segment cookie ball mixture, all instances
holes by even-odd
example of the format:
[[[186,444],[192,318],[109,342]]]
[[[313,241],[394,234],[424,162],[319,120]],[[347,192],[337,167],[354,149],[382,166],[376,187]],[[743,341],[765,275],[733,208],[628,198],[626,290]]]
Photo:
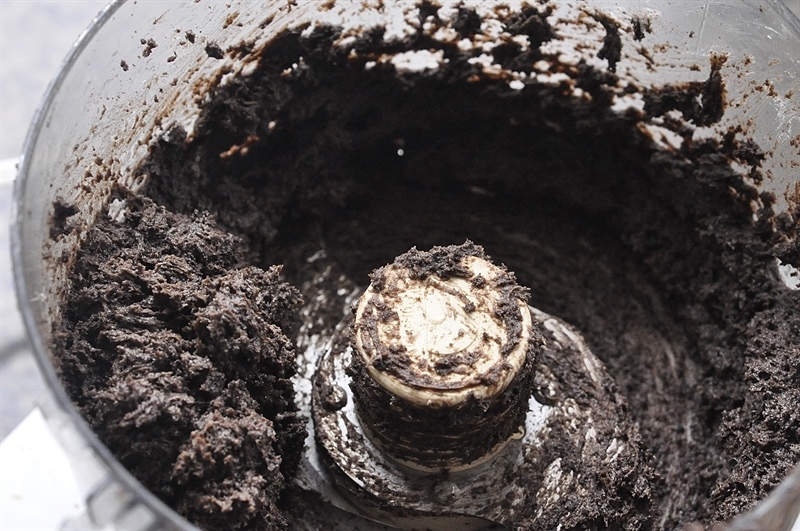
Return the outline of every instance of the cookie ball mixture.
[[[79,251],[54,332],[56,364],[71,397],[111,451],[152,492],[204,529],[277,529],[313,523],[316,504],[291,483],[304,449],[306,421],[296,410],[292,378],[303,377],[302,352],[329,339],[357,293],[369,284],[369,273],[409,249],[474,241],[530,290],[529,304],[576,326],[609,371],[636,430],[632,465],[617,468],[631,477],[604,478],[618,488],[605,504],[580,505],[581,478],[594,477],[564,459],[545,477],[531,477],[528,504],[512,527],[549,530],[556,522],[539,518],[557,495],[564,528],[672,529],[694,522],[709,526],[755,506],[800,459],[800,292],[781,280],[777,264],[800,266],[797,209],[775,215],[776,196],[758,191],[765,152],[749,137],[745,123],[717,134],[713,130],[727,114],[725,55],[714,55],[696,67],[702,78],[658,85],[625,78],[627,45],[653,38],[648,20],[619,20],[592,10],[566,20],[557,1],[526,2],[513,9],[498,3],[424,1],[399,7],[328,1],[313,20],[300,19],[261,50],[257,67],[214,85],[204,99],[194,131],[173,128],[156,140],[136,173],[148,183],[140,192],[119,188],[112,197],[113,216],[100,216]],[[577,49],[564,31],[568,27],[590,28],[602,37]],[[616,447],[596,457],[612,459]]]

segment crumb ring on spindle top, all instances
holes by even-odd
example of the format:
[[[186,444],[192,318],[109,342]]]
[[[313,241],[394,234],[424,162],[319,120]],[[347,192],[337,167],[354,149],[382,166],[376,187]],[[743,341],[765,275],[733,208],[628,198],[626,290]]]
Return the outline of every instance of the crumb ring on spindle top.
[[[356,310],[354,332],[355,346],[372,378],[391,394],[415,404],[432,407],[456,406],[471,397],[482,399],[497,396],[506,389],[525,363],[532,326],[532,319],[526,302],[516,291],[503,289],[508,284],[509,274],[503,269],[477,256],[464,256],[462,266],[471,274],[441,278],[433,274],[420,278],[403,266],[394,264],[381,268],[379,283],[373,282],[359,301]]]

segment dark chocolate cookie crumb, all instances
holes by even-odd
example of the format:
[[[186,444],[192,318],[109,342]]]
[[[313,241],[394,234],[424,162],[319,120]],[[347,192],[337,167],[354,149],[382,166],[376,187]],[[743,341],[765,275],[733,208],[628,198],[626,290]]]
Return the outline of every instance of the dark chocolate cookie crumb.
[[[652,31],[651,22],[649,17],[636,15],[632,17],[631,22],[633,28],[634,36],[635,41],[642,41],[645,37],[645,33],[651,33]]]
[[[218,59],[222,59],[224,56],[224,52],[220,46],[216,43],[212,42],[205,47],[206,54],[211,58]]]
[[[480,29],[482,21],[479,15],[472,9],[462,7],[458,9],[456,18],[452,25],[454,29],[466,37],[473,37]]]
[[[142,57],[149,57],[154,49],[158,46],[156,42],[151,38],[146,39],[142,38],[140,41],[144,48],[142,52]]]
[[[59,199],[54,202],[50,225],[50,230],[49,234],[51,239],[55,240],[66,234],[69,234],[74,228],[71,218],[79,212],[76,206],[67,202],[62,199]]]
[[[619,23],[614,20],[607,15],[597,13],[595,17],[603,26],[606,32],[602,47],[598,53],[598,58],[607,60],[608,64],[608,68],[611,73],[616,72],[616,64],[621,60],[622,42],[619,31]]]

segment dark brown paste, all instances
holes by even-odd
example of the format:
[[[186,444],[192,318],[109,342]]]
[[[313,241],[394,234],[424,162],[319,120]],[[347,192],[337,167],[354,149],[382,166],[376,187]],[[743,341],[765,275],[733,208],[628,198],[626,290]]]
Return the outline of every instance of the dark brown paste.
[[[606,20],[608,71],[581,64],[573,72],[574,85],[592,97],[579,97],[566,86],[530,82],[521,90],[511,90],[506,79],[482,75],[465,51],[414,36],[402,45],[409,49],[437,47],[446,59],[435,71],[398,75],[390,64],[366,65],[373,57],[398,50],[380,39],[380,31],[360,36],[350,52],[334,47],[338,29],[321,25],[304,37],[298,32],[283,33],[264,51],[259,69],[211,91],[192,137],[174,129],[157,141],[139,172],[149,179],[142,197],[120,190],[115,198],[127,201],[124,222],[100,218],[80,251],[55,332],[58,367],[71,397],[106,444],[145,486],[205,529],[272,529],[315,516],[308,512],[316,505],[287,490],[306,435],[293,406],[294,338],[302,322],[329,336],[341,314],[304,315],[298,308],[316,294],[310,271],[333,271],[325,296],[343,306],[345,286],[367,286],[370,272],[406,250],[474,241],[530,290],[530,304],[577,326],[607,368],[639,429],[643,456],[655,473],[649,488],[636,490],[636,477],[615,478],[621,503],[578,507],[567,491],[559,502],[573,514],[567,528],[672,529],[694,521],[706,525],[730,518],[764,498],[800,459],[800,293],[779,282],[775,258],[798,265],[797,211],[774,218],[771,195],[760,194],[731,167],[735,161],[759,177],[759,150],[738,130],[721,139],[695,140],[682,129],[682,148],[673,151],[656,143],[640,125],[676,109],[695,126],[716,122],[725,110],[719,58],[710,61],[707,83],[654,88],[646,93],[644,112],[609,110],[620,30]],[[538,47],[553,37],[545,18],[531,12],[508,25],[530,34],[531,50],[500,47],[502,65],[541,59]],[[545,530],[555,522],[536,522],[536,494],[543,478],[531,478],[530,506],[515,527]],[[468,39],[481,27],[472,12],[460,12],[454,27]],[[65,230],[64,209],[53,230]]]

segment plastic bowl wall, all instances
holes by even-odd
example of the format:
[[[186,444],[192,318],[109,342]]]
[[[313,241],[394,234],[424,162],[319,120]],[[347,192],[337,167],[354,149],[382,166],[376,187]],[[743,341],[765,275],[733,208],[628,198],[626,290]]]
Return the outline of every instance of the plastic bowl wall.
[[[106,526],[140,529],[190,529],[194,528],[144,489],[112,456],[81,417],[65,393],[51,362],[51,323],[59,318],[58,293],[83,234],[101,211],[114,185],[118,183],[135,190],[145,183],[133,181],[133,171],[148,153],[149,143],[178,123],[190,134],[208,89],[256,66],[261,51],[271,38],[294,23],[316,17],[320,2],[292,3],[284,0],[172,1],[111,3],[76,44],[50,88],[28,134],[17,183],[15,223],[12,232],[12,249],[18,298],[34,351],[54,398],[47,416],[71,457],[87,497],[87,515],[70,526]],[[782,96],[797,88],[800,77],[800,24],[779,1],[695,1],[604,0],[579,3],[585,8],[605,12],[622,21],[635,15],[650,16],[654,39],[667,44],[659,62],[670,67],[649,70],[623,51],[620,70],[631,60],[623,75],[642,83],[663,85],[674,81],[703,80],[712,51],[730,55],[723,70],[728,98],[728,110],[716,129],[723,130],[737,123],[750,123],[749,132],[764,150],[771,153],[763,166],[767,177],[761,187],[777,196],[777,211],[786,210],[800,199],[796,164],[799,154],[789,141],[800,136],[800,92],[792,100]],[[54,243],[49,236],[54,204],[58,201],[78,207],[76,229]],[[227,50],[247,42],[252,52],[232,58],[215,59],[213,49]],[[753,87],[771,82],[780,98]]]

